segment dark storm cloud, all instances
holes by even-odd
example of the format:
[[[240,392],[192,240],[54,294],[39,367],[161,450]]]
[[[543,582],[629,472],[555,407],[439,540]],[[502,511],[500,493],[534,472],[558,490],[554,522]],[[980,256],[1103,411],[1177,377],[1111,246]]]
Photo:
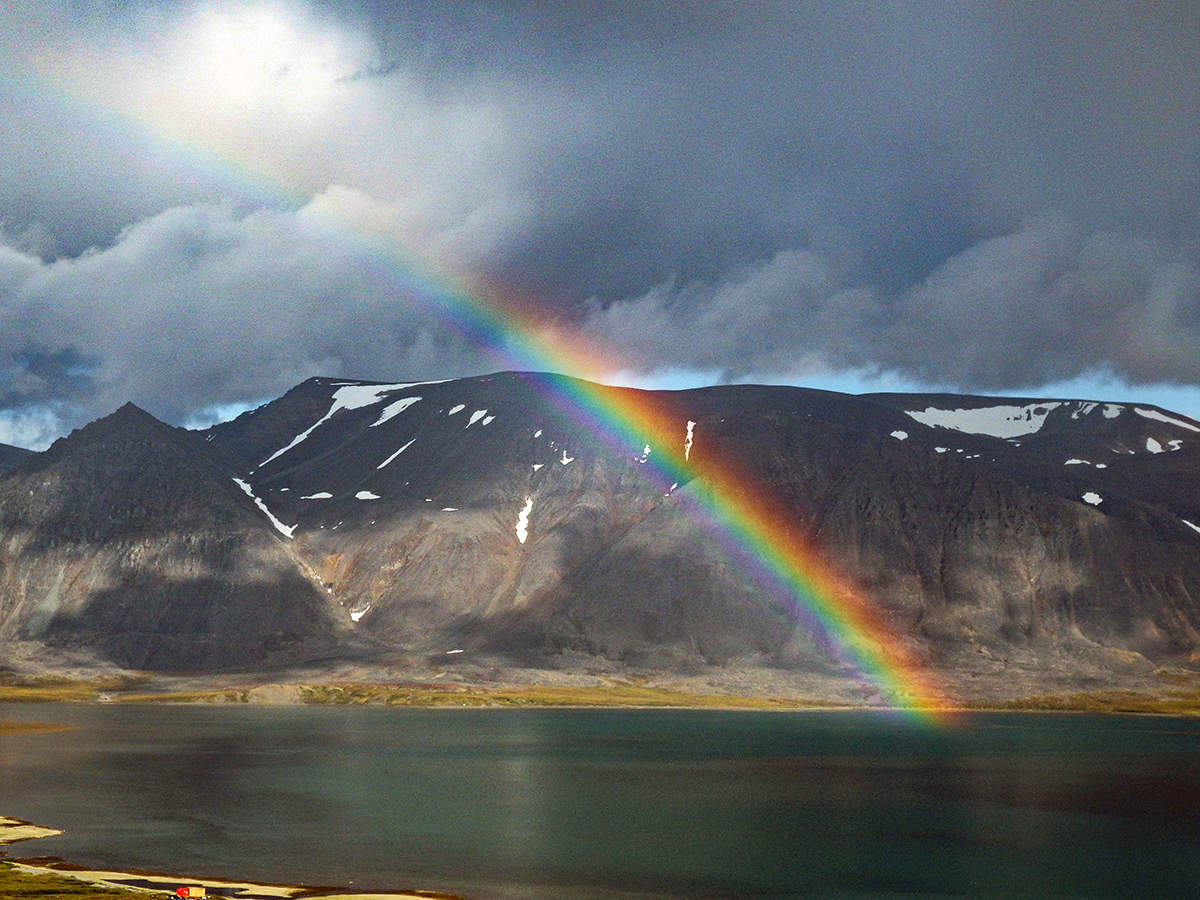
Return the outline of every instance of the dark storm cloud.
[[[593,334],[618,320],[629,324],[615,343],[635,342],[650,369],[666,362],[741,375],[811,366],[876,366],[935,382],[990,389],[1023,387],[1108,367],[1134,381],[1200,382],[1197,276],[1200,223],[1200,32],[1195,6],[891,5],[794,10],[741,21],[734,10],[724,28],[673,44],[674,54],[649,54],[622,89],[592,94],[621,99],[604,116],[616,138],[588,159],[591,180],[549,175],[560,191],[590,190],[578,216],[549,230],[565,261],[562,284],[590,291],[605,312],[592,320]],[[821,280],[781,264],[808,256],[825,268]],[[530,241],[523,260],[545,251],[546,241]],[[655,287],[635,293],[638,279]],[[630,56],[654,45],[639,41]],[[626,151],[606,158],[609,145]]]
[[[977,241],[1017,229],[1029,218],[1057,212],[1090,227],[1136,234],[1195,235],[1200,164],[1200,36],[1194,7],[1157,5],[807,4],[696,4],[610,5],[517,3],[456,5],[444,16],[428,6],[395,14],[376,7],[374,23],[396,60],[412,56],[431,84],[503,95],[508,120],[521,142],[518,164],[504,173],[520,190],[538,197],[540,215],[506,243],[505,264],[569,295],[597,295],[603,302],[626,300],[667,279],[719,278],[735,266],[763,262],[781,250],[800,249],[855,256],[857,278],[894,290],[907,288]]]
[[[83,355],[76,347],[64,347],[50,353],[44,350],[14,351],[9,358],[10,371],[0,378],[3,388],[0,392],[0,408],[43,403],[64,396],[87,396],[94,390],[90,374],[97,367],[97,360]]]
[[[904,297],[903,317],[896,333],[910,339],[897,341],[884,358],[903,370],[936,379],[935,368],[955,372],[962,381],[992,389],[1073,377],[1086,369],[1111,366],[1137,383],[1172,380],[1200,384],[1200,275],[1194,255],[1175,253],[1152,241],[1112,232],[1086,231],[1066,220],[1035,221],[1012,233],[984,241],[943,265]],[[927,335],[932,328],[943,347],[936,355],[929,352]]]
[[[455,271],[503,281],[526,293],[550,320],[621,351],[624,365],[645,373],[681,367],[747,378],[853,367],[968,389],[1024,388],[1097,370],[1138,382],[1200,382],[1200,8],[1188,4],[383,2],[281,3],[62,3],[16,0],[0,42],[0,99],[13,113],[0,119],[0,224],[9,238],[0,250],[0,372],[87,411],[132,397],[177,420],[200,405],[266,396],[309,374],[460,375],[486,365],[428,310],[401,303],[352,245],[312,225],[314,211],[333,208],[345,232],[384,233]],[[236,46],[247,10],[259,10],[272,55]],[[33,373],[30,360],[63,360],[63,379]]]
[[[976,390],[997,391],[1067,380],[1089,373],[1114,369],[1132,382],[1200,383],[1200,272],[1193,258],[1164,250],[1151,242],[1109,232],[1085,231],[1062,217],[1028,223],[1014,232],[981,241],[942,264],[919,283],[897,294],[855,283],[827,259],[810,252],[783,251],[763,264],[742,269],[719,281],[664,285],[641,297],[593,312],[586,328],[594,340],[631,350],[635,372],[648,373],[668,358],[677,365],[740,380],[757,373],[810,373],[832,368],[894,371],[930,384],[956,383]]]

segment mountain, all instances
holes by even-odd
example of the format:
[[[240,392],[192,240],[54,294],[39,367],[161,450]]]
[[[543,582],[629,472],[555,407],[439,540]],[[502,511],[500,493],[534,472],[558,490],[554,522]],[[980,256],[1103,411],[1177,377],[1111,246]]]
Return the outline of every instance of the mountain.
[[[459,380],[394,384],[313,378],[258,409],[200,433],[172,429],[131,406],[80,430],[0,478],[0,636],[85,649],[129,667],[213,669],[332,657],[425,670],[580,672],[670,672],[728,685],[799,683],[838,693],[855,678],[789,601],[766,589],[743,559],[758,551],[704,524],[694,509],[738,492],[767,498],[813,548],[815,564],[840,572],[873,604],[888,630],[960,695],[999,696],[1149,679],[1156,667],[1191,664],[1200,652],[1200,422],[1148,405],[944,395],[849,395],[798,388],[739,385],[670,392],[601,388],[558,376],[501,373]],[[606,436],[593,417],[628,404],[653,411],[654,432]],[[692,473],[739,472],[732,485],[715,486],[711,474],[666,476],[653,452],[687,445]]]

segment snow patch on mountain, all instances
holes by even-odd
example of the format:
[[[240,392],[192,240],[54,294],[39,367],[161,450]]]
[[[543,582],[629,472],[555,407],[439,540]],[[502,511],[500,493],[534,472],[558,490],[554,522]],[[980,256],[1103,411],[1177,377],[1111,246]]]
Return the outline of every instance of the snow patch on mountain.
[[[1190,521],[1185,519],[1180,519],[1183,523],[1198,533],[1200,533],[1200,526]]]
[[[1050,412],[1063,404],[1052,401],[1018,406],[1005,405],[970,409],[942,409],[935,407],[928,407],[924,410],[905,411],[907,415],[923,425],[960,431],[965,433],[989,435],[1000,438],[1011,438],[1033,434],[1040,430]]]
[[[1110,419],[1116,418],[1120,415],[1124,408],[1122,405],[1116,404],[1105,404],[1103,410],[1104,417]]]
[[[898,440],[902,441],[908,439],[908,433],[901,430],[891,431],[890,436]]]
[[[1096,506],[1103,502],[1103,498],[1098,493],[1091,491],[1082,494],[1081,499],[1090,504]]]
[[[238,485],[245,494],[252,499],[255,504],[267,517],[275,528],[288,538],[292,538],[296,525],[286,526],[273,514],[262,500],[254,494],[253,490],[247,482],[237,478],[233,478],[234,483]]]
[[[1107,468],[1107,464],[1103,463],[1093,463],[1087,460],[1072,458],[1065,461],[1063,465],[1088,465],[1098,469],[1103,469]]]
[[[457,404],[450,409],[447,414],[448,416],[452,416],[465,409],[465,404]]]
[[[372,423],[369,427],[375,427],[381,425],[402,412],[415,403],[423,399],[420,395],[419,396],[407,397],[389,404],[380,414],[376,421]]]
[[[1146,440],[1146,449],[1150,452],[1156,454],[1164,452],[1164,449],[1160,443],[1152,437],[1148,437]]]
[[[477,410],[472,413],[469,421],[466,427],[469,427],[474,424],[487,415],[487,409]]]
[[[314,500],[331,499],[333,495],[328,492],[322,491],[310,495],[302,496],[301,499],[308,500]]]
[[[686,426],[686,432],[684,444],[685,457],[685,461],[690,459],[690,452],[692,448],[694,439],[694,429],[697,423],[694,421],[688,420]]]
[[[1139,415],[1145,418],[1169,424],[1195,432],[1200,433],[1200,427],[1177,418],[1163,414],[1155,410],[1138,407],[1135,407],[1135,412]]]
[[[515,527],[516,535],[521,544],[525,544],[528,537],[528,532],[529,516],[533,507],[533,498],[528,496],[525,499],[524,505],[519,512]]]
[[[355,493],[355,498],[359,500],[375,500],[380,499],[380,496],[373,493],[373,492],[366,490],[361,490]]]
[[[415,442],[415,437],[406,443],[393,453],[376,467],[377,470],[385,467]]]
[[[1083,416],[1087,416],[1099,405],[1095,402],[1085,402],[1079,404],[1076,409],[1072,411],[1071,416],[1072,420],[1076,420]]]
[[[259,467],[263,466],[287,452],[305,440],[312,432],[342,409],[358,409],[381,401],[387,394],[417,386],[444,383],[440,381],[376,385],[353,384],[338,388],[332,395],[332,404],[329,410],[310,427],[296,436],[290,443],[276,451],[260,463]]]

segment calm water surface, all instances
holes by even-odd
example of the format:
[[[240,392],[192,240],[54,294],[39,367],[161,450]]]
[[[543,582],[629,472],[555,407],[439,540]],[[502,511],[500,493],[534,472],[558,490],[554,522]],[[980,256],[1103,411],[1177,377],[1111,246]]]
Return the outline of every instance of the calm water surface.
[[[473,898],[898,896],[963,895],[1141,897],[1197,896],[1200,883],[1200,722],[1162,718],[987,714],[946,730],[867,712],[762,713],[691,711],[431,710],[124,706],[0,705],[0,718],[68,722],[82,727],[63,734],[0,737],[0,813],[67,830],[63,836],[16,846],[12,855],[58,855],[77,862],[276,881],[453,891]]]

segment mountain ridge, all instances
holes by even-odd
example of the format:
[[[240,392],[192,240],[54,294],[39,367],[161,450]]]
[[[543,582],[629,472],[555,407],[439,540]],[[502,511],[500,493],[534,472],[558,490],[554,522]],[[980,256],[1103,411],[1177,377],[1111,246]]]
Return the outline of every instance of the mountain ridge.
[[[790,605],[797,599],[774,595],[743,563],[754,551],[698,521],[693,510],[712,488],[701,473],[669,486],[654,465],[654,448],[670,447],[733,467],[751,488],[787,512],[787,527],[812,539],[817,558],[864,591],[894,635],[960,691],[992,695],[1149,678],[1158,666],[1190,665],[1200,651],[1200,423],[1150,404],[948,395],[848,395],[802,388],[738,385],[665,392],[591,386],[596,394],[652,405],[665,432],[614,442],[557,399],[580,383],[538,373],[501,372],[467,379],[395,383],[315,377],[236,419],[195,433],[171,428],[129,404],[0,476],[1,639],[43,640],[135,667],[225,669],[330,657],[412,673],[649,671],[736,681],[749,671],[770,679],[815,679],[840,697],[860,680]],[[170,535],[182,506],[154,498],[188,498],[186,536],[103,596],[76,591],[63,613],[40,617],[64,565],[45,544],[127,545],[113,511],[141,509],[149,529]],[[163,646],[153,652],[134,651],[124,634],[136,610],[163,610],[145,581],[171,555],[207,559],[206,591],[224,599],[228,623],[193,593],[166,590],[170,638],[143,629],[139,640]],[[76,472],[63,489],[75,519],[24,499],[39,472]],[[186,610],[206,609],[205,653],[187,654]],[[269,596],[273,627],[255,630],[242,621],[252,596]],[[250,586],[238,558],[269,559],[275,587]],[[196,557],[196,535],[224,550]]]
[[[34,451],[24,448],[0,443],[0,474],[16,467],[29,458],[34,455]]]

